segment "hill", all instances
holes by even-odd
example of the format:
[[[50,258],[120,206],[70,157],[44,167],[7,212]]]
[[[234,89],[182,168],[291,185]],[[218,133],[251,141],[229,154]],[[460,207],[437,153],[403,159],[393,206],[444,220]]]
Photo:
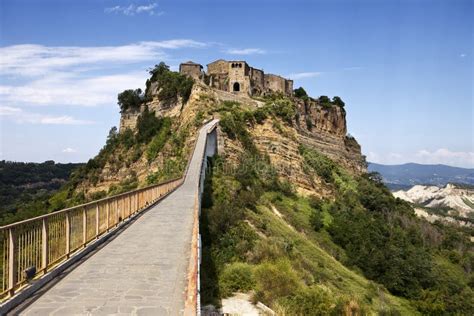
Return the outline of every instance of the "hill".
[[[74,169],[82,165],[78,163],[70,163],[64,164],[51,161],[46,161],[42,163],[27,163],[6,161],[4,160],[0,162],[0,200],[2,201],[0,205],[0,225],[4,225],[11,222],[20,220],[39,215],[44,206],[36,204],[46,200],[64,184],[68,180],[71,173]]]
[[[439,165],[426,165],[413,163],[409,163],[400,165],[385,165],[374,163],[368,163],[368,170],[371,171],[380,173],[383,177],[384,181],[390,188],[397,189],[409,188],[414,185],[427,185],[444,186],[450,183],[469,184],[474,186],[474,169],[462,168],[438,164]]]
[[[208,162],[211,167],[205,183],[200,222],[202,235],[201,297],[203,305],[221,306],[223,299],[238,291],[250,294],[253,300],[262,302],[283,315],[361,315],[474,314],[472,269],[473,255],[468,232],[440,223],[435,225],[416,217],[411,205],[393,196],[376,175],[366,173],[366,166],[358,142],[347,134],[344,103],[339,97],[309,97],[301,87],[292,94],[270,93],[253,97],[239,93],[231,93],[211,87],[204,79],[192,79],[183,74],[171,71],[163,62],[151,70],[146,92],[133,88],[119,94],[118,101],[121,111],[120,131],[113,127],[104,146],[98,155],[79,168],[65,185],[48,201],[51,211],[107,195],[114,194],[181,175],[191,152],[198,128],[212,117],[220,119],[218,130],[218,156]]]

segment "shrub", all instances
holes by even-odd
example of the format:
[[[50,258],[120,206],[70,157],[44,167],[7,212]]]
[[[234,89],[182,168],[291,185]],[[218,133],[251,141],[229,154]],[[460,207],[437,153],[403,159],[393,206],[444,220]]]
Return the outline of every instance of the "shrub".
[[[99,191],[97,191],[92,193],[90,196],[90,200],[97,200],[103,198],[107,196],[107,192],[103,190]]]
[[[295,106],[292,101],[286,98],[282,97],[282,98],[275,99],[271,101],[270,106],[271,109],[274,114],[282,119],[286,122],[290,124],[292,124],[292,122],[296,114],[296,111]]]
[[[192,78],[177,72],[170,71],[169,66],[162,62],[149,71],[151,77],[148,82],[157,82],[159,90],[158,97],[164,104],[169,105],[176,102],[179,95],[182,99],[184,104],[187,102],[190,96],[194,82]],[[150,85],[148,83],[147,87]]]
[[[132,110],[138,109],[142,103],[144,99],[144,94],[143,94],[141,89],[128,89],[118,94],[118,103],[120,107],[122,113],[128,110],[129,109],[134,109]]]
[[[240,262],[235,262],[225,266],[219,278],[219,285],[221,292],[222,297],[227,297],[238,291],[246,292],[252,289],[255,285],[254,281],[253,276],[252,266],[248,264]]]
[[[332,102],[333,104],[342,108],[346,105],[345,104],[340,97],[336,96],[334,96],[332,100]]]
[[[313,127],[313,123],[310,117],[306,117],[305,121],[306,123],[306,125],[308,129],[309,130],[311,131]]]
[[[258,124],[262,124],[267,117],[267,113],[265,109],[263,108],[257,108],[253,113],[254,118],[255,120]]]
[[[169,139],[171,132],[171,120],[168,118],[162,118],[161,123],[160,129],[158,132],[153,138],[150,143],[147,150],[147,158],[149,162],[153,161]]]
[[[300,145],[300,152],[302,155],[306,164],[328,183],[333,183],[334,181],[333,173],[337,168],[334,162],[325,156],[314,150],[305,147]]]
[[[170,118],[157,118],[154,111],[150,112],[146,106],[142,114],[138,117],[137,122],[137,130],[136,139],[138,143],[148,143],[161,129],[163,125]]]
[[[320,96],[318,100],[322,107],[323,106],[325,108],[331,108],[332,106],[331,99],[330,101],[329,97],[322,95],[324,96]]]
[[[282,304],[294,315],[331,315],[335,305],[334,295],[327,289],[318,286],[314,286],[305,289],[301,289],[291,296],[282,300]],[[345,314],[348,315],[355,315],[353,314]]]
[[[317,210],[313,209],[310,216],[310,223],[312,228],[316,231],[320,231],[324,226],[324,220],[323,213],[319,210]]]
[[[135,144],[135,140],[133,131],[129,128],[128,128],[124,130],[126,131],[121,132],[120,135],[120,141],[124,146],[125,148],[129,149]]]
[[[286,260],[281,260],[275,263],[266,262],[258,266],[255,271],[256,289],[255,299],[271,306],[277,299],[287,297],[292,295],[299,289],[300,285],[298,277],[288,261]]]
[[[294,96],[298,98],[301,98],[308,97],[307,93],[306,92],[303,87],[300,87],[294,90]]]

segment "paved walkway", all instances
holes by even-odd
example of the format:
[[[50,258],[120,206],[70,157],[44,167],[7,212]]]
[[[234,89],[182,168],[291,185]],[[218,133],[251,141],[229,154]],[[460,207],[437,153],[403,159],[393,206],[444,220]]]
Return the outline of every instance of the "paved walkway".
[[[195,193],[198,186],[200,166],[203,156],[207,131],[216,122],[212,121],[201,129],[195,151],[184,184],[164,200],[146,212],[134,223],[87,260],[72,271],[23,311],[21,315],[173,315],[179,315],[184,308],[184,294],[186,287],[187,269],[190,255]]]

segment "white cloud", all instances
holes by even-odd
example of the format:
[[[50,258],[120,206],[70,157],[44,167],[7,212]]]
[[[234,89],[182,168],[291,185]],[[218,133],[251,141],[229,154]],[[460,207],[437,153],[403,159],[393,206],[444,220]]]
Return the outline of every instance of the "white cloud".
[[[157,15],[159,16],[165,14],[163,13],[165,12],[161,11],[156,12],[155,10],[158,6],[158,4],[156,3],[149,3],[151,4],[143,5],[139,5],[131,4],[128,6],[116,6],[107,8],[103,11],[106,13],[118,13],[123,14],[129,16],[133,16],[137,14],[143,13],[147,13],[150,15]]]
[[[73,148],[69,147],[66,148],[61,151],[64,153],[77,153],[77,150]]]
[[[290,74],[287,76],[288,78],[296,80],[301,79],[312,78],[320,76],[323,73],[321,72],[302,72],[300,73],[296,73]]]
[[[422,150],[418,151],[415,155],[417,161],[421,163],[432,164],[445,164],[457,166],[469,166],[474,167],[474,152],[452,151],[448,149],[444,148],[440,148],[434,151]]]
[[[6,106],[0,106],[0,118],[2,119],[11,120],[20,123],[42,124],[45,125],[86,125],[93,124],[93,121],[76,119],[70,116],[66,115],[62,115],[58,116],[45,114],[33,113],[25,111],[19,108],[12,107]]]
[[[4,106],[14,105],[19,103],[31,105],[59,105],[86,106],[109,105],[116,104],[117,93],[128,88],[137,88],[143,86],[146,78],[146,72],[134,72],[122,74],[97,76],[95,77],[82,77],[76,74],[52,73],[47,77],[29,81],[28,83],[22,86],[0,85],[0,100]]]
[[[83,71],[88,69],[84,67],[94,67],[106,65],[120,65],[129,64],[147,61],[168,59],[164,49],[194,48],[205,47],[205,43],[200,42],[188,39],[175,39],[164,41],[150,41],[118,46],[100,46],[86,47],[64,46],[47,46],[31,44],[26,44],[0,47],[0,67],[2,75],[29,76],[37,76],[46,74],[53,71],[73,67],[81,67],[75,71]]]
[[[84,47],[65,46],[55,47],[28,44],[0,47],[0,105],[4,106],[41,105],[69,105],[80,106],[115,105],[117,93],[127,88],[134,88],[143,87],[147,74],[140,63],[146,62],[150,64],[169,59],[166,51],[183,48],[199,48],[204,47],[208,44],[188,39],[175,39],[163,41],[149,41],[118,46]],[[135,69],[126,71],[128,64],[130,69]],[[142,68],[142,72],[135,70]]]
[[[225,53],[235,55],[259,55],[266,54],[266,51],[262,49],[258,48],[246,48],[242,49],[227,49],[225,52]]]

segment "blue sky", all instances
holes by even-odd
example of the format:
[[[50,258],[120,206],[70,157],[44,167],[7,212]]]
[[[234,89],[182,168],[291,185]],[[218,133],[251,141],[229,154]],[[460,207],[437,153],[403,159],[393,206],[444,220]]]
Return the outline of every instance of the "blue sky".
[[[191,59],[204,65],[218,58],[247,60],[254,67],[293,78],[296,86],[303,86],[313,96],[341,96],[346,103],[349,132],[357,138],[369,160],[382,163],[441,163],[474,168],[473,51],[473,1],[380,1],[226,1],[152,1],[86,0],[76,1],[28,0],[1,0],[0,8],[0,159],[23,161],[85,161],[96,154],[103,145],[110,126],[118,125],[119,117],[116,94],[127,88],[143,87],[148,68],[162,60],[176,69],[180,62]]]

